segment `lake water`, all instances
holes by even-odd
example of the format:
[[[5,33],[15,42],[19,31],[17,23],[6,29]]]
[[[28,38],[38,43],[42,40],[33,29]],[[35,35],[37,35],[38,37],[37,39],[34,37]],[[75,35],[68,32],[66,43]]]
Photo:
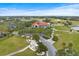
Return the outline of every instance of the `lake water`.
[[[79,26],[73,26],[71,29],[75,30],[79,30]]]

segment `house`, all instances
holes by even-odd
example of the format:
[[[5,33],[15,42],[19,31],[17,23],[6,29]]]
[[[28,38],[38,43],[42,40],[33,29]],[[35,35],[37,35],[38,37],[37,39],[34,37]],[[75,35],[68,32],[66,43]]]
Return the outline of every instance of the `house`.
[[[19,36],[18,32],[16,31],[12,32],[13,35]]]
[[[51,25],[49,24],[51,23],[45,22],[34,22],[33,24],[32,22],[32,27],[35,28],[46,28]]]
[[[4,21],[5,20],[0,20],[0,23],[3,23]]]

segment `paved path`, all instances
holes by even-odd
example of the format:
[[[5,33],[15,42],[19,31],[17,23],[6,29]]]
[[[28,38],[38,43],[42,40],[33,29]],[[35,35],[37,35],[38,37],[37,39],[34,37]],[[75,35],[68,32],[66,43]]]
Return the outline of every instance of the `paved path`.
[[[18,51],[11,53],[5,56],[11,56],[24,51],[28,48],[29,48],[29,44],[28,46]]]
[[[51,56],[55,56],[56,54],[56,50],[52,43],[48,41],[41,36],[40,35],[40,39],[43,44],[48,48],[48,55]]]
[[[40,34],[40,39],[43,44],[48,48],[48,55],[51,56],[55,56],[56,54],[56,50],[54,46],[53,47],[53,43],[52,42],[54,41],[50,42],[52,41],[48,41],[51,40],[52,40],[53,37],[53,35],[49,40],[44,39],[46,38],[43,38]],[[11,53],[5,56],[11,56],[24,51],[28,48],[29,48],[29,44],[28,46],[18,51]]]

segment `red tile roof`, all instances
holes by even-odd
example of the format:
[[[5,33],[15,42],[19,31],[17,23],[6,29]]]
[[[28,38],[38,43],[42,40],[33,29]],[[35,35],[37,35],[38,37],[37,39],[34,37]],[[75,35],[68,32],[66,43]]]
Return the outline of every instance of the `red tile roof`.
[[[38,26],[47,26],[49,24],[46,22],[35,22],[31,25]]]

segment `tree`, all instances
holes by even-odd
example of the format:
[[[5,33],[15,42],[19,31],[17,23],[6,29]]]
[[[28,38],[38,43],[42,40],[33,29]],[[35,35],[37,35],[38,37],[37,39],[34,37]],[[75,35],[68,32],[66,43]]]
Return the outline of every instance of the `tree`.
[[[24,26],[26,27],[30,27],[32,25],[31,21],[26,21],[28,22],[24,22]]]
[[[38,20],[32,20],[29,22],[33,23],[37,21]]]
[[[73,43],[70,42],[68,45],[69,48],[72,48],[73,47]]]
[[[64,25],[68,27],[68,23],[66,22],[64,22]]]
[[[33,33],[33,38],[32,39],[37,41],[38,43],[40,38],[39,36],[36,32],[34,35]]]
[[[44,38],[49,39],[50,38],[52,33],[52,29],[50,28],[46,28],[46,30],[44,32],[44,37],[43,35]]]
[[[67,25],[72,25],[72,22],[68,20],[66,22],[69,24]]]
[[[73,44],[70,42],[67,47],[68,48],[67,52],[68,54],[73,55],[73,51],[74,53],[73,48]]]
[[[66,54],[64,50],[65,49],[61,49],[57,50],[57,51],[56,55],[61,56],[65,56]]]
[[[50,22],[50,19],[48,18],[47,17],[46,19],[42,21],[46,22]]]
[[[65,22],[64,21],[64,25],[67,26],[72,25],[72,22],[68,20]]]
[[[71,56],[77,55],[77,53],[75,49],[73,47],[73,43],[69,42],[67,48],[69,50],[66,51],[66,55]]]
[[[58,37],[55,35],[54,34],[53,41],[58,41]]]
[[[66,43],[64,41],[62,44],[62,48],[57,51],[57,55],[61,56],[65,56],[66,54],[65,50],[66,48]]]
[[[67,47],[66,48],[66,43],[63,42],[62,45],[63,46],[61,50],[60,48],[57,52],[57,55],[61,55],[64,56],[62,55],[68,56],[72,56],[77,55],[77,53],[75,49],[74,51],[73,44],[71,42],[69,43]]]
[[[62,44],[63,49],[67,48],[66,47],[66,43],[64,41]]]
[[[48,50],[47,47],[40,42],[37,44],[39,45],[38,48],[36,52],[41,53],[41,52],[45,52],[45,55],[47,50]]]

